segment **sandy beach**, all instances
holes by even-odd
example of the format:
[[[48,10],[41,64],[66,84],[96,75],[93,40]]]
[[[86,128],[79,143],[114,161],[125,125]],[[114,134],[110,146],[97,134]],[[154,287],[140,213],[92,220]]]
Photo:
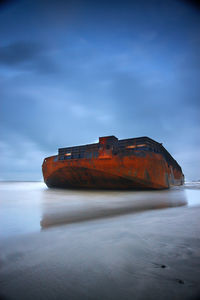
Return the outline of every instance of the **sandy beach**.
[[[43,183],[19,182],[2,183],[0,185],[0,293],[1,299],[121,299],[200,299],[200,239],[199,235],[200,227],[200,183],[188,183],[183,187],[174,188],[170,190],[145,192],[137,191],[122,192],[116,191],[78,191],[48,190]]]

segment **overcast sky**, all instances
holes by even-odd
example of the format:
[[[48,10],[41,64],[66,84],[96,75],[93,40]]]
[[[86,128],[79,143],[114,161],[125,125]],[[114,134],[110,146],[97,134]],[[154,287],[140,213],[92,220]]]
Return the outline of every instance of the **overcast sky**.
[[[194,0],[190,6],[187,1],[164,0],[116,1],[81,1],[43,0],[15,1],[3,1],[0,7],[0,138],[0,180],[38,180],[42,179],[41,166],[44,157],[58,153],[56,148],[95,142],[99,136],[114,135],[120,139],[143,136],[148,136],[163,144],[181,166],[187,180],[200,179],[200,17],[200,9]]]

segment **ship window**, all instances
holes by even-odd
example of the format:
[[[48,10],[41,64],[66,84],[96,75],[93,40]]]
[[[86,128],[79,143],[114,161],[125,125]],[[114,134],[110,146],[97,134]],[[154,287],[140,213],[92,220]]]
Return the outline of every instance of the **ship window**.
[[[130,145],[126,147],[128,149],[132,149],[138,147],[135,145]]]
[[[84,158],[84,152],[80,152],[79,157],[80,158]]]
[[[75,159],[79,158],[79,154],[77,153],[73,153],[72,156],[73,159]]]
[[[66,153],[65,156],[71,156],[71,153]]]
[[[93,157],[96,158],[98,157],[98,152],[93,152]]]
[[[91,157],[92,159],[92,152],[86,152],[86,158],[90,159]]]
[[[71,153],[67,152],[69,153],[65,153],[63,159],[67,160],[65,159],[71,159]]]

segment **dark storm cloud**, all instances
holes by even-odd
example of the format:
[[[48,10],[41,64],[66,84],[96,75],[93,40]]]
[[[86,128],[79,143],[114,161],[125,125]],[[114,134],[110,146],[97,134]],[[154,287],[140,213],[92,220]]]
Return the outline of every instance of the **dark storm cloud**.
[[[200,1],[198,0],[181,0],[183,1],[187,4],[189,5],[187,6],[194,6],[192,7],[198,10],[200,10]]]
[[[19,41],[21,42],[17,42],[4,46],[0,47],[0,63],[7,65],[14,65],[21,64],[27,61],[33,60],[37,57],[38,57],[42,50],[42,47],[35,43],[29,42]]]
[[[57,71],[57,67],[55,63],[50,59],[46,56],[46,50],[44,46],[36,42],[18,41],[5,46],[1,46],[0,49],[0,64],[16,69],[33,70],[46,73],[49,73]]]
[[[0,0],[0,5],[1,9],[5,6],[10,4],[15,0]]]

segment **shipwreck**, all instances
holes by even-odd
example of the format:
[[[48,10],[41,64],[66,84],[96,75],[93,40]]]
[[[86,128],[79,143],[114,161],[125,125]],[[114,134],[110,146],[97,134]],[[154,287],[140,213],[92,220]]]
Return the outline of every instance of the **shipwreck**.
[[[48,187],[102,189],[166,189],[172,186],[181,185],[184,183],[184,176],[181,168],[177,162],[163,146],[163,145],[148,137],[143,137],[124,139],[119,140],[114,136],[100,137],[98,143],[62,148],[58,148],[58,154],[50,157],[45,158],[42,167],[44,181]]]

